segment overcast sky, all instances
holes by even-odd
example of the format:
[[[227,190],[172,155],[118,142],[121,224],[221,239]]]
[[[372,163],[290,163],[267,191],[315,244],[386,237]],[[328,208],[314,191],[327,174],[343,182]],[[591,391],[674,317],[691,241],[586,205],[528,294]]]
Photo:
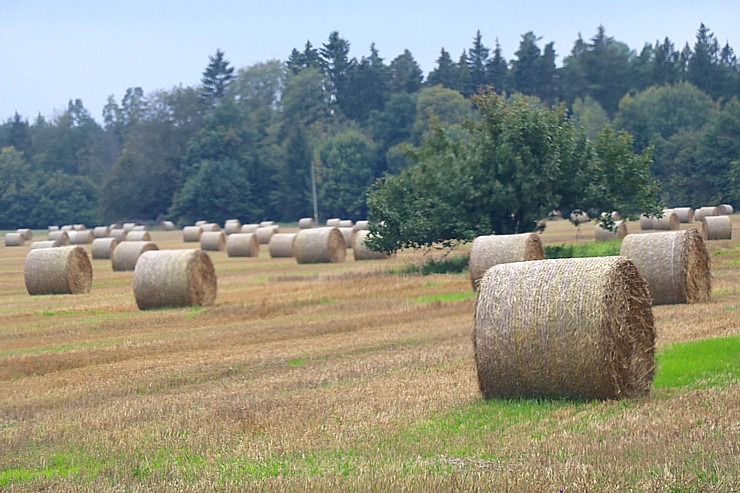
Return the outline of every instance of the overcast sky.
[[[101,112],[109,94],[119,102],[128,87],[142,87],[145,93],[180,85],[197,85],[210,57],[220,48],[234,67],[240,68],[271,59],[286,60],[293,48],[302,50],[307,40],[319,48],[334,30],[350,43],[350,56],[360,58],[367,55],[373,41],[387,64],[408,48],[426,75],[434,68],[442,46],[457,60],[464,49],[468,49],[479,29],[485,46],[493,48],[498,37],[505,57],[512,60],[522,35],[530,30],[540,37],[539,48],[552,41],[558,56],[558,66],[569,52],[579,33],[588,40],[602,24],[607,34],[639,51],[645,43],[669,37],[679,50],[687,41],[693,48],[696,32],[702,21],[724,45],[727,41],[740,56],[740,0],[547,1],[441,0],[413,1],[394,0],[352,1],[208,0],[0,0],[0,120],[5,121],[16,112],[32,121],[39,113],[47,117],[66,108],[68,100],[80,98],[96,120],[101,121]]]

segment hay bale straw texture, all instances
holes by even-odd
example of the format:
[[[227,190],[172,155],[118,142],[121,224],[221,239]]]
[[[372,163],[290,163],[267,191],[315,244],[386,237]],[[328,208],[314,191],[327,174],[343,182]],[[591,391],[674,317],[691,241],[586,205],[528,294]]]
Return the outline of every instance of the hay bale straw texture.
[[[346,244],[344,238],[338,228],[332,227],[319,228],[300,230],[296,235],[294,247],[294,253],[297,263],[301,264],[306,263],[335,263],[344,262],[346,258]]]
[[[69,245],[69,235],[68,231],[62,230],[58,230],[50,231],[48,235],[49,240],[54,240],[58,242],[61,246],[65,246]]]
[[[203,232],[200,238],[200,248],[207,251],[222,251],[226,249],[226,234],[222,231],[203,231]]]
[[[203,231],[201,226],[185,226],[183,229],[183,242],[199,242]]]
[[[98,226],[93,229],[93,234],[94,238],[104,238],[109,236],[110,234],[110,229],[112,229],[108,226]]]
[[[265,220],[267,221],[262,221],[259,223],[259,227],[264,227],[271,226],[275,224],[274,221],[270,220]]]
[[[20,233],[14,232],[10,232],[5,235],[5,246],[8,247],[22,246],[25,245],[25,240],[24,236]]]
[[[294,257],[294,248],[296,233],[275,233],[270,239],[268,247],[271,258]]]
[[[212,223],[208,222],[210,223],[201,224],[200,226],[203,232],[213,232],[222,231],[222,229],[220,225],[216,223]]]
[[[128,232],[133,230],[135,228],[136,224],[137,223],[131,222],[127,222],[122,224],[122,229],[123,229]]]
[[[663,217],[659,218],[655,216],[652,220],[653,229],[661,231],[676,231],[680,229],[680,220],[678,216],[675,212],[669,211],[671,212],[664,212]]]
[[[315,222],[313,218],[309,217],[307,217],[299,219],[298,224],[298,228],[301,229],[307,229],[314,228],[315,226]]]
[[[69,244],[72,245],[90,244],[94,240],[94,236],[92,230],[73,230],[68,232],[69,240]]]
[[[109,236],[115,238],[120,241],[124,241],[127,237],[128,233],[128,231],[123,229],[124,228],[111,228],[110,231]]]
[[[346,248],[352,248],[352,243],[353,237],[355,230],[353,226],[343,226],[338,228],[344,238]]]
[[[149,232],[145,230],[139,230],[135,229],[128,232],[125,237],[125,241],[151,241],[151,236]]]
[[[627,227],[625,222],[620,220],[621,221],[615,221],[615,230],[613,231],[603,228],[600,223],[596,225],[595,232],[595,241],[603,241],[620,240],[624,238],[628,233]]]
[[[341,219],[339,218],[329,218],[331,219],[327,219],[326,224],[327,227],[338,227],[341,221]]]
[[[721,215],[730,215],[734,213],[734,210],[732,205],[728,204],[720,204],[718,207],[720,216]]]
[[[43,241],[35,241],[31,243],[30,248],[32,250],[36,249],[49,248],[55,248],[60,246],[56,240],[47,240]]]
[[[228,257],[258,257],[260,248],[259,242],[256,236],[252,233],[235,233],[228,236],[226,243],[226,249]]]
[[[147,251],[158,250],[158,246],[154,243],[150,241],[123,241],[118,244],[111,254],[112,267],[113,271],[134,271],[139,256]]]
[[[68,246],[67,247],[36,249],[29,251],[24,264],[24,276],[26,289],[30,295],[59,294],[80,294],[87,293],[91,290],[93,274],[92,266],[87,253],[81,246]]]
[[[671,210],[677,214],[681,223],[694,223],[694,210],[690,207],[678,207]]]
[[[279,233],[279,225],[267,225],[258,227],[254,232],[260,244],[264,244],[265,245],[269,244],[271,238],[273,234]]]
[[[732,240],[732,224],[729,216],[725,215],[719,216],[705,216],[702,220],[702,232],[705,240]]]
[[[165,220],[160,222],[160,229],[164,231],[171,231],[176,229],[174,222],[167,220]]]
[[[653,217],[649,216],[645,214],[641,214],[640,219],[639,217],[639,222],[641,230],[653,230]]]
[[[696,227],[684,231],[629,235],[623,240],[619,254],[628,258],[634,262],[642,276],[646,279],[654,305],[692,303],[703,302],[709,300],[711,291],[711,282],[710,259],[702,236]]]
[[[473,339],[479,386],[484,397],[521,397],[618,398],[649,394],[655,368],[654,347],[656,332],[646,283],[633,263],[622,256],[590,258],[557,259],[501,264],[490,268],[481,280],[476,301]]]
[[[694,216],[694,222],[701,222],[704,217],[709,216],[716,216],[720,215],[720,211],[719,207],[709,206],[703,207],[696,209]]]
[[[469,264],[469,269],[472,285],[475,290],[480,280],[488,269],[495,265],[507,263],[544,259],[544,250],[539,236],[535,233],[525,233],[512,235],[490,235],[480,236],[474,239],[471,249]]]
[[[369,221],[367,220],[360,220],[356,222],[354,226],[356,230],[368,230],[369,228]]]
[[[16,232],[21,234],[24,238],[24,240],[28,241],[32,241],[33,237],[33,232],[31,229],[25,228],[18,228]]]
[[[92,243],[92,259],[111,259],[112,254],[115,249],[119,244],[119,240],[113,237],[107,237],[103,238],[96,238]]]
[[[208,254],[198,248],[188,250],[161,250],[144,252],[137,263],[134,273],[133,288],[137,306],[142,310],[169,307],[198,306],[208,306],[214,303],[217,292],[217,278],[213,264]]]
[[[236,233],[241,233],[241,222],[237,219],[230,219],[225,221],[224,226],[224,230],[225,234],[230,235]]]
[[[353,239],[352,247],[355,261],[365,260],[386,259],[390,256],[383,252],[377,252],[369,249],[366,243],[366,241],[371,231],[364,229],[356,231]]]
[[[348,228],[346,227],[353,228],[354,226],[354,224],[352,220],[340,220],[340,221],[337,227],[344,228]]]
[[[244,233],[253,233],[259,228],[259,224],[255,223],[250,223],[248,224],[243,224],[241,228],[241,232]]]

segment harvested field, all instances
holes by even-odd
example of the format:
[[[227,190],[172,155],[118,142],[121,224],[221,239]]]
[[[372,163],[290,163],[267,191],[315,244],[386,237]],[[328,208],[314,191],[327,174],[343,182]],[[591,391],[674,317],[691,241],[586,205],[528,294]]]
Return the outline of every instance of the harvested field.
[[[293,258],[271,258],[266,248],[255,258],[228,257],[223,251],[211,255],[219,282],[214,306],[138,311],[132,287],[133,272],[114,272],[108,260],[92,260],[94,275],[91,293],[80,295],[28,296],[24,288],[23,264],[29,245],[0,250],[0,490],[17,491],[507,491],[734,491],[740,480],[738,410],[740,401],[737,358],[713,361],[713,367],[692,367],[720,354],[736,355],[740,345],[740,239],[711,241],[713,292],[708,304],[654,306],[658,366],[651,395],[622,400],[482,399],[478,387],[472,340],[474,301],[468,272],[425,276],[391,273],[436,254],[405,251],[387,260],[313,264],[297,264]],[[582,224],[578,230],[566,221],[551,221],[541,238],[544,245],[594,241],[593,223]],[[180,231],[151,231],[152,239],[162,250],[192,248]],[[700,359],[677,365],[696,351],[700,342],[710,345]],[[732,215],[736,239],[740,216]],[[281,224],[281,232],[298,232]]]

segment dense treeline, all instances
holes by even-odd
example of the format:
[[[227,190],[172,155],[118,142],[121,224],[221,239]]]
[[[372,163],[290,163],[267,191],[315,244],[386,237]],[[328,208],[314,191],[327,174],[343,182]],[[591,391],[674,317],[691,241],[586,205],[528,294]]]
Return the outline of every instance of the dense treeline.
[[[71,101],[66,109],[49,120],[40,116],[30,123],[16,114],[0,126],[0,229],[74,222],[93,224],[135,219],[146,220],[170,218],[186,224],[201,218],[221,222],[232,216],[249,222],[264,219],[292,221],[312,214],[311,174],[315,172],[320,216],[358,218],[367,216],[367,191],[379,177],[401,173],[428,151],[430,130],[443,128],[448,135],[462,134],[464,125],[482,118],[474,96],[492,88],[497,94],[520,94],[551,108],[564,103],[568,120],[578,124],[595,144],[605,129],[627,130],[635,155],[652,157],[650,172],[659,183],[662,200],[671,205],[740,204],[740,65],[730,45],[722,46],[702,23],[693,46],[678,48],[668,39],[645,44],[639,52],[607,35],[603,26],[588,41],[578,37],[560,67],[555,65],[556,53],[553,42],[540,47],[541,39],[531,32],[522,35],[514,59],[505,60],[498,40],[491,50],[478,31],[471,46],[455,58],[443,48],[433,70],[425,76],[409,50],[386,62],[372,44],[366,57],[349,58],[350,42],[334,32],[317,48],[309,42],[291,52],[285,63],[273,60],[236,70],[218,50],[202,73],[201,85],[146,93],[140,88],[129,88],[119,102],[111,95],[104,109],[100,126],[79,100]]]

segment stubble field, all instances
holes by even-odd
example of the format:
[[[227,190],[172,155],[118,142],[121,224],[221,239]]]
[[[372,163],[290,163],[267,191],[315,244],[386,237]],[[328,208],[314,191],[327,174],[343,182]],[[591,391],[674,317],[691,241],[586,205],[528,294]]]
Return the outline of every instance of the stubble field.
[[[734,240],[708,242],[714,278],[711,303],[654,307],[659,365],[651,396],[623,401],[522,400],[482,400],[478,390],[472,342],[474,296],[467,273],[422,276],[397,272],[426,258],[422,252],[404,252],[389,260],[354,262],[350,249],[345,264],[297,265],[294,259],[271,259],[264,245],[258,258],[228,258],[225,252],[210,252],[218,277],[218,296],[213,307],[139,311],[134,301],[131,272],[113,272],[109,260],[93,260],[94,280],[90,295],[28,296],[23,283],[23,262],[29,247],[0,247],[0,491],[304,491],[739,491],[740,479],[740,215],[733,216]],[[593,241],[593,225],[582,226],[579,232],[563,221],[550,223],[542,237],[544,244]],[[154,231],[151,236],[161,249],[193,248],[194,243],[182,243],[182,233]]]

